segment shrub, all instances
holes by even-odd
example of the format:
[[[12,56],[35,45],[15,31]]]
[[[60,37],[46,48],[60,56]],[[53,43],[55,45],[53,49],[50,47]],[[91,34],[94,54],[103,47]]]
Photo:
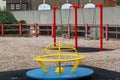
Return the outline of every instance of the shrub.
[[[4,10],[5,11],[1,11],[0,9],[0,24],[18,24],[18,21],[17,21],[12,13]],[[20,27],[16,26],[5,26],[4,29],[18,29]],[[19,31],[5,31],[5,34],[14,34],[19,33]]]
[[[0,11],[0,24],[14,24],[19,22],[15,19],[15,18],[12,13],[4,10],[5,11]]]
[[[20,20],[19,23],[26,24],[27,24],[25,20]]]

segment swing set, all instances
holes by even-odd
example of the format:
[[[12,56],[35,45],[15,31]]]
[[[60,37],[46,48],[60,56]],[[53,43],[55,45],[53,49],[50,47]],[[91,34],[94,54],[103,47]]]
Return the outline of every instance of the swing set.
[[[43,50],[40,54],[40,55],[34,58],[34,60],[38,62],[41,67],[40,69],[34,69],[26,72],[26,75],[30,78],[32,78],[38,80],[63,80],[78,79],[87,77],[93,75],[94,71],[91,69],[82,67],[78,67],[79,63],[80,65],[81,59],[82,61],[85,57],[82,55],[78,54],[77,50],[78,48],[78,39],[77,41],[78,35],[78,31],[77,14],[77,10],[78,8],[82,8],[82,6],[77,5],[69,7],[74,9],[74,23],[75,39],[75,46],[73,46],[69,44],[62,42],[56,42],[56,10],[60,8],[59,6],[54,6],[53,9],[53,17],[54,21],[53,26],[53,31],[54,43],[51,44],[44,49]],[[95,6],[100,8],[100,51],[102,51],[102,4],[98,4]],[[57,62],[58,64],[58,66],[56,67],[49,67],[47,68],[44,64],[44,62]],[[73,67],[69,66],[68,67],[60,65],[62,64],[60,63],[67,62],[72,62],[70,61],[75,61],[75,63]]]
[[[74,35],[75,33],[74,38],[75,38],[74,42],[74,46],[77,50],[78,48],[78,16],[77,15],[79,7],[80,8],[84,8],[80,5],[76,5],[69,7],[74,9]],[[102,28],[103,30],[103,8],[102,4],[96,4],[95,7],[98,7],[100,11],[100,18],[99,23],[100,21],[99,27],[100,25],[100,32],[99,30],[100,36],[100,44],[99,42],[100,46],[100,51],[103,51],[103,35],[102,37],[103,33],[102,35],[103,31]],[[54,46],[56,46],[56,29],[57,31],[56,22],[56,10],[61,8],[58,6],[54,6],[53,9],[53,34],[54,42]],[[69,15],[68,19],[71,19],[69,18],[70,16],[70,9],[69,11]],[[68,26],[68,29],[70,29],[70,26]],[[69,25],[69,20],[68,23]],[[84,18],[83,17],[83,19],[84,19]],[[68,36],[69,36],[69,35],[68,34]]]

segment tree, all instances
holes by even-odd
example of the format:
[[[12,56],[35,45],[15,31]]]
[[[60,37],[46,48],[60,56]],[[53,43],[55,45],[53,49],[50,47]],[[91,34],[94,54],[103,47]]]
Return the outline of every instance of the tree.
[[[15,18],[12,13],[4,10],[5,11],[0,11],[0,24],[11,24],[18,23],[18,22]]]
[[[5,11],[0,11],[0,24],[17,24],[18,22],[15,18],[12,13],[9,12],[4,10]],[[7,29],[19,29],[19,26],[4,26],[5,31]],[[6,31],[5,34],[16,34],[17,33],[18,35],[19,31]]]

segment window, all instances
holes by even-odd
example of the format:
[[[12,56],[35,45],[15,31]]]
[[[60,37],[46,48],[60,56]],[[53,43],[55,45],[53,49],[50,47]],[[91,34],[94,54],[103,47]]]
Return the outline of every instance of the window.
[[[11,10],[14,10],[15,9],[15,5],[13,4],[11,4],[10,7]]]
[[[40,4],[38,7],[38,10],[50,10],[51,8],[49,4],[43,3],[44,4]]]
[[[84,5],[84,8],[95,8],[95,4],[92,3],[88,3]]]
[[[73,5],[69,3],[66,3],[62,5],[61,9],[69,9],[71,8],[69,7]]]
[[[26,10],[27,9],[27,5],[26,4],[22,4],[22,10]]]
[[[16,9],[19,10],[20,8],[20,4],[16,4]]]

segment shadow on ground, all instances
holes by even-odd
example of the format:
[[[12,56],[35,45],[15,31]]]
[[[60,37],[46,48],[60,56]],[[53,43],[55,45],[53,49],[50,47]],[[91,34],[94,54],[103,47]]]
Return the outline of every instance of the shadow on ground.
[[[82,65],[82,67],[85,67],[93,69],[95,73],[94,74],[93,76],[87,78],[81,79],[79,80],[120,80],[120,72],[111,71],[99,68],[95,67]],[[27,73],[25,72],[31,69],[27,69],[25,70],[20,70],[12,71],[0,72],[0,80],[34,80],[32,79],[27,78],[25,74]]]
[[[98,48],[86,47],[78,47],[78,52],[100,52],[100,49]],[[111,51],[115,49],[105,49],[104,47],[103,51]]]
[[[100,49],[99,48],[87,47],[78,47],[78,50],[76,51],[85,53],[89,52],[90,53],[96,52],[100,52]],[[60,48],[62,52],[75,52],[74,49],[68,48]],[[47,50],[55,50],[53,51],[57,50],[56,51],[60,49],[58,48],[50,48]],[[103,51],[111,51],[115,49],[105,49],[104,47]]]

